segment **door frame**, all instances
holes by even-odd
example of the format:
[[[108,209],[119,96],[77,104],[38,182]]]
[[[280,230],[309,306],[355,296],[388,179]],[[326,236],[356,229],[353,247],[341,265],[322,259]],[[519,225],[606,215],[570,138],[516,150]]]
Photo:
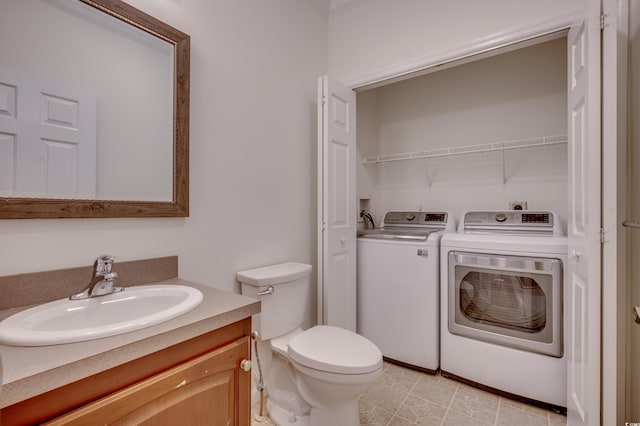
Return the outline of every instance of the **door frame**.
[[[531,24],[513,28],[512,30],[489,35],[441,52],[427,54],[415,60],[399,63],[362,78],[342,83],[356,92],[374,88],[426,74],[498,54],[546,41],[545,36],[552,40],[556,34],[563,34],[582,19],[582,14],[576,9],[575,13],[557,16]]]
[[[627,217],[628,210],[627,189],[627,144],[627,75],[629,28],[629,0],[602,0],[604,23],[602,38],[602,199],[601,205],[603,245],[602,252],[602,348],[616,348],[616,351],[602,350],[601,380],[602,384],[602,424],[624,424],[630,417],[627,380],[629,368],[627,354],[629,345],[631,317],[630,292],[627,273],[628,258],[627,233],[622,223]]]

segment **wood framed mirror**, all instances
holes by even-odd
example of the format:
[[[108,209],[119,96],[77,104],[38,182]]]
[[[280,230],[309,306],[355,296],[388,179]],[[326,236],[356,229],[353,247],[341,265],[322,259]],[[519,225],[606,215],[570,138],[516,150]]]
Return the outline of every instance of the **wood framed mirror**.
[[[11,16],[20,7],[45,7],[67,20],[71,16],[78,21],[78,29],[67,27],[65,31],[49,31],[30,38],[39,42],[66,32],[70,40],[77,40],[85,46],[56,45],[56,50],[46,46],[45,54],[17,51],[12,62],[10,54],[0,62],[0,219],[51,218],[168,217],[187,217],[189,213],[189,120],[190,36],[119,0],[24,0],[3,3],[0,13],[0,27],[13,21],[30,31],[42,26],[30,21],[44,15],[39,11],[30,18]],[[25,102],[11,98],[28,90],[17,90],[17,84],[1,79],[6,75],[15,75],[19,81],[32,74],[50,79],[55,82],[68,76],[72,86],[88,86],[97,93],[94,103],[97,119],[90,136],[97,140],[94,156],[86,160],[74,153],[75,145],[58,143],[58,136],[49,137],[50,146],[33,150],[46,159],[27,180],[37,181],[40,187],[49,187],[49,193],[40,189],[15,190],[24,180],[22,171],[13,162],[20,154],[18,143],[25,139],[12,133],[13,123]],[[93,26],[124,41],[123,31],[138,47],[145,46],[160,52],[166,62],[152,69],[162,69],[162,78],[151,77],[135,60],[143,55],[136,51],[127,54],[129,59],[121,60],[114,47],[95,42],[85,29]],[[80,113],[92,108],[70,107],[69,96],[49,97],[52,91],[38,92],[50,101],[34,101],[41,121],[44,114],[51,114],[53,134],[58,135],[65,121],[74,121]],[[85,65],[71,64],[74,73],[56,69],[66,52],[70,51],[71,62],[86,55],[82,49],[96,53]],[[73,185],[90,188],[78,196],[66,196],[67,192],[51,191],[50,187],[56,187],[55,179],[66,181],[74,180]],[[33,56],[45,56],[52,51],[57,55],[51,67],[41,61],[34,74],[23,62]],[[70,164],[80,167],[85,163],[97,170],[88,178],[78,177],[78,172],[67,172]],[[166,101],[158,114],[148,103],[156,102],[149,93],[163,92]],[[119,92],[127,94],[141,92],[136,97],[147,100],[141,107],[132,99],[117,96]],[[47,163],[52,158],[62,158],[59,175]],[[137,89],[146,85],[148,79],[162,85],[160,91],[152,87],[146,92]],[[73,145],[72,149],[61,150],[61,155],[54,148],[59,145]],[[120,123],[115,117],[131,116],[131,123]],[[42,18],[42,24],[51,25],[56,19]],[[86,82],[90,75],[101,73],[97,80]],[[118,147],[117,152],[108,152],[105,146]],[[155,182],[159,182],[161,195],[156,195]],[[37,136],[39,145],[44,138]],[[120,187],[112,188],[117,180]],[[163,154],[157,160],[156,152]],[[139,178],[141,184],[131,181]],[[138,186],[137,193],[130,190]],[[111,69],[120,66],[121,70]]]

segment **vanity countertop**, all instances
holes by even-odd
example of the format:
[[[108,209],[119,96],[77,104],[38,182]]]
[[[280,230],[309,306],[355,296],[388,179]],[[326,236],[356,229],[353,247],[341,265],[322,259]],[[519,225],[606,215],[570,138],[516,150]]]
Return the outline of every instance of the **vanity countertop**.
[[[0,408],[2,408],[150,354],[241,320],[260,312],[260,301],[249,297],[175,278],[153,284],[172,284],[187,285],[198,289],[204,294],[204,300],[194,309],[174,319],[141,330],[114,336],[76,343],[36,347],[21,347],[0,345],[0,359],[2,363],[2,387],[0,391]],[[0,311],[0,318],[5,317],[25,308]]]

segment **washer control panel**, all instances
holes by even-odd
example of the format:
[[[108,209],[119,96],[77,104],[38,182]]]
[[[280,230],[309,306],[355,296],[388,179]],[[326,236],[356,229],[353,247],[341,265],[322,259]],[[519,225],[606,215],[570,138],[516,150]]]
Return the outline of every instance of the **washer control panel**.
[[[388,225],[408,225],[430,223],[438,223],[443,224],[447,223],[447,217],[448,213],[444,212],[388,212],[384,216],[384,223]]]
[[[417,225],[426,226],[430,225],[432,226],[436,225],[445,226],[448,221],[448,212],[410,212],[394,211],[392,212],[386,212],[384,219],[384,226],[392,225],[398,226]]]

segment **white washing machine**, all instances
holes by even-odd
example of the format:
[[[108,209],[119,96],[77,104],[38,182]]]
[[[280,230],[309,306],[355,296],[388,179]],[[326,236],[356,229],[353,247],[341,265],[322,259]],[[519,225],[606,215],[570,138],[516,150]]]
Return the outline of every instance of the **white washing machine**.
[[[564,268],[567,258],[567,242],[556,214],[546,211],[473,211],[465,213],[460,222],[457,233],[446,234],[441,242],[441,369],[444,375],[557,407],[566,407],[566,362],[564,347],[565,327],[563,317]]]
[[[439,243],[444,231],[456,232],[454,218],[446,212],[388,212],[385,216],[382,227],[377,229],[359,231],[357,242],[357,332],[370,340],[378,346],[386,359],[426,371],[435,372],[439,366]]]

